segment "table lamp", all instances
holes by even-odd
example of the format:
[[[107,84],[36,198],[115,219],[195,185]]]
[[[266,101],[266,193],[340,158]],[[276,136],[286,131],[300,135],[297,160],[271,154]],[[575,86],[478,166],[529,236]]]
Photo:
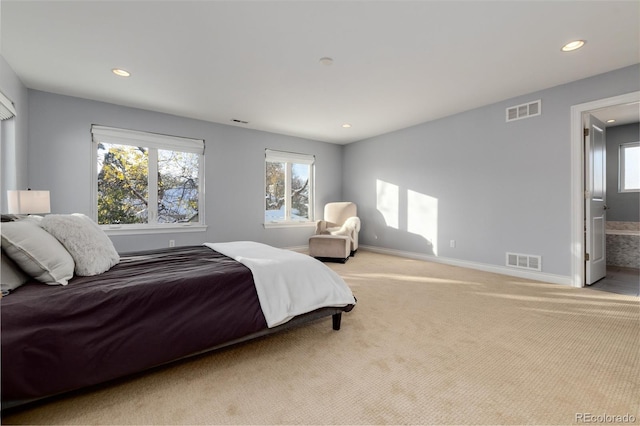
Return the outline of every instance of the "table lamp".
[[[11,190],[7,191],[8,211],[9,214],[41,214],[50,213],[50,191],[30,190]]]

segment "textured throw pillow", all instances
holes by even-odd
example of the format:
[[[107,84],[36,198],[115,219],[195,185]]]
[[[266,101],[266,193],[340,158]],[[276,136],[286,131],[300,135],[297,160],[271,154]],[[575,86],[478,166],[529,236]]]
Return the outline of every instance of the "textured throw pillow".
[[[29,280],[29,276],[25,273],[10,259],[2,249],[1,253],[0,270],[0,289],[3,296],[9,294],[9,292],[14,290]]]
[[[119,262],[120,258],[110,239],[96,223],[85,215],[76,213],[68,215],[60,214],[53,214],[45,216],[40,223],[41,227],[60,241],[71,255],[75,263],[75,273],[79,276],[88,276],[97,275],[106,271]]]
[[[59,284],[66,285],[73,276],[74,262],[72,257],[56,238],[49,234],[34,221],[30,220],[20,220],[12,222],[4,222],[1,226],[1,245],[6,254],[27,274],[39,281],[49,284]]]

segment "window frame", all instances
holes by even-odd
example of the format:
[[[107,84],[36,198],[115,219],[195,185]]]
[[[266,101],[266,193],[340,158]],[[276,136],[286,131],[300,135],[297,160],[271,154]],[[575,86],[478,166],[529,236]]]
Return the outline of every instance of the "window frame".
[[[285,193],[286,197],[285,204],[285,219],[267,222],[265,216],[265,204],[263,198],[263,227],[269,228],[308,227],[316,225],[315,216],[315,155],[274,150],[266,148],[265,151],[265,156],[263,174],[263,188],[266,188],[266,184],[267,162],[278,162],[285,163]],[[309,218],[305,220],[292,220],[290,216],[291,214],[291,188],[292,164],[305,164],[310,167],[309,176],[309,207],[308,205]]]
[[[91,125],[91,189],[92,217],[97,223],[98,215],[98,170],[97,159],[99,143],[103,143],[133,146],[140,146],[148,149],[148,200],[149,206],[155,206],[155,210],[149,209],[149,222],[144,224],[108,224],[98,225],[109,235],[122,235],[164,233],[187,232],[199,232],[206,231],[207,227],[205,220],[205,141],[201,139],[193,139],[182,137],[96,125]],[[157,223],[157,190],[158,150],[166,150],[198,154],[198,222],[172,223]]]
[[[620,144],[619,148],[618,157],[619,162],[618,167],[618,193],[629,193],[640,192],[640,188],[633,188],[629,189],[625,188],[625,179],[626,157],[626,150],[629,148],[636,148],[640,147],[640,141],[633,142]]]

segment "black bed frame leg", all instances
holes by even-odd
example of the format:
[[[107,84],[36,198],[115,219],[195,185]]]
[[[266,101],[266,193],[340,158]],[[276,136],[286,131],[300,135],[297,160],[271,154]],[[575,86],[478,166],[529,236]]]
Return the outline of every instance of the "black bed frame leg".
[[[341,324],[341,318],[342,314],[341,313],[337,313],[332,315],[333,325],[333,330],[340,330]]]

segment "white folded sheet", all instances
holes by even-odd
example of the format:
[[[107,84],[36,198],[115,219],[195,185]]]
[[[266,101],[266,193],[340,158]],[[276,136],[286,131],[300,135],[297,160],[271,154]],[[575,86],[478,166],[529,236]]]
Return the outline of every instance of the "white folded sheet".
[[[295,316],[309,312],[322,307],[339,307],[357,303],[349,287],[339,275],[321,262],[307,255],[251,241],[238,241],[225,243],[205,243],[204,245],[245,265],[251,270],[261,307],[269,328],[285,323]]]

